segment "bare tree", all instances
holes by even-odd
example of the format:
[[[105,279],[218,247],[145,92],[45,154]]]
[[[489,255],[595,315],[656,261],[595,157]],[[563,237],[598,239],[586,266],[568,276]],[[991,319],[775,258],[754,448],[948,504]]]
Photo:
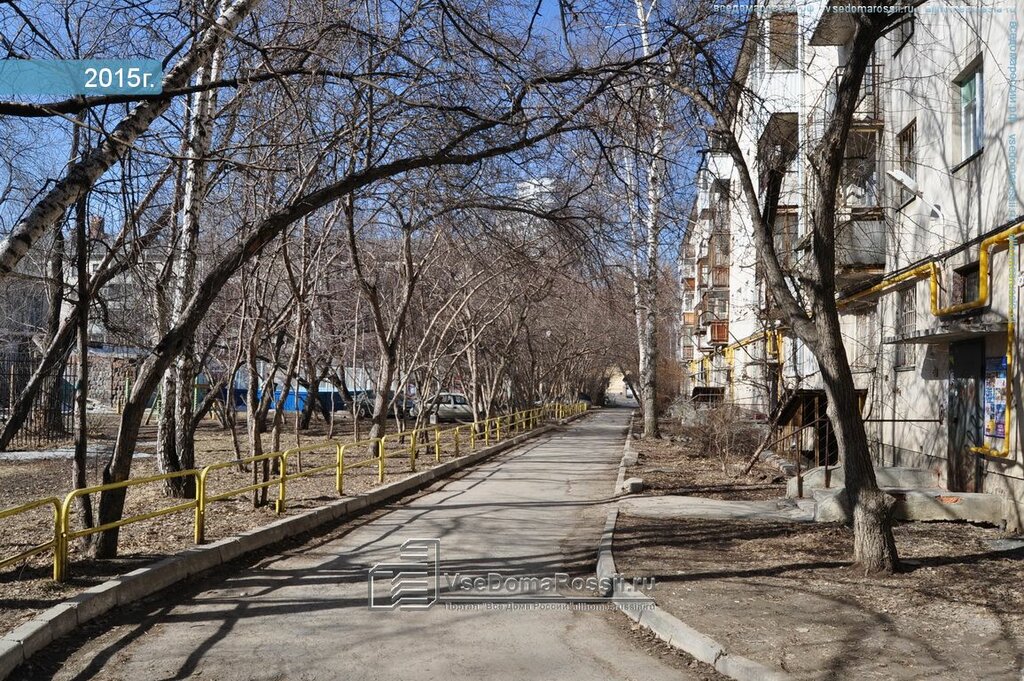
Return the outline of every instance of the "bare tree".
[[[898,16],[882,11],[871,11],[868,5],[883,7],[891,3],[866,3],[862,11],[846,15],[855,27],[843,73],[822,139],[808,153],[815,201],[811,208],[811,258],[795,279],[786,272],[772,232],[783,178],[799,149],[791,139],[768,149],[760,159],[764,190],[760,192],[733,127],[741,106],[757,106],[757,98],[732,81],[732,73],[721,57],[722,37],[730,32],[719,25],[700,34],[697,26],[679,26],[683,39],[676,55],[678,64],[686,64],[669,81],[712,121],[711,132],[723,141],[740,179],[740,198],[749,212],[760,263],[769,292],[788,327],[817,356],[828,400],[828,414],[837,439],[845,473],[845,493],[853,510],[854,560],[867,573],[891,573],[898,567],[898,556],[891,528],[893,499],[878,489],[847,353],[843,343],[836,300],[836,198],[850,126],[865,73],[877,42]]]

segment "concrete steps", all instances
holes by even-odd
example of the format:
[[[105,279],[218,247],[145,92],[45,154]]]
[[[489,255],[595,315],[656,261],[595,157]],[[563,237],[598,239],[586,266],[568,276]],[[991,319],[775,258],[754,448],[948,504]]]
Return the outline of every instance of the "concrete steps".
[[[958,521],[981,522],[1000,526],[1006,521],[1004,499],[993,494],[951,492],[937,487],[912,489],[887,487],[881,489],[896,499],[894,515],[898,520],[919,521]],[[812,493],[815,503],[814,519],[818,522],[847,522],[850,516],[844,487],[827,489],[814,489]]]
[[[898,467],[881,467],[875,469],[876,479],[880,488],[909,489],[925,488],[923,489],[940,488],[938,473],[925,469]],[[804,496],[810,495],[812,490],[825,488],[825,467],[815,467],[802,472]],[[830,466],[830,488],[844,487],[845,482],[842,467]],[[787,482],[787,496],[793,498],[797,497],[797,479],[794,472],[794,477]]]
[[[894,467],[881,467],[874,470],[880,489],[896,499],[894,514],[897,519],[912,521],[959,521],[980,522],[1000,526],[1007,522],[1007,509],[1003,498],[994,494],[952,492],[940,487],[938,473],[925,469]],[[825,488],[825,467],[816,467],[803,472],[803,494],[815,501],[814,518],[816,522],[848,522],[850,518],[844,487],[844,475],[841,468],[830,467],[830,488]],[[787,482],[787,497],[797,498],[797,480],[795,476]]]

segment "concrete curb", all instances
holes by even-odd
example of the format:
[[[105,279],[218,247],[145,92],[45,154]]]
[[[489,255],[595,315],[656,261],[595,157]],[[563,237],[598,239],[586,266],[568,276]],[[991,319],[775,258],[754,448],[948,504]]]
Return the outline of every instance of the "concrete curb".
[[[596,571],[599,583],[615,585],[601,595],[613,597],[615,606],[622,612],[666,643],[713,667],[719,672],[738,681],[790,681],[793,677],[783,671],[767,666],[745,657],[731,654],[717,641],[689,626],[655,604],[648,607],[641,607],[641,602],[652,599],[617,576],[613,552],[614,533],[619,511],[617,504],[609,510],[599,546]],[[632,449],[632,422],[626,437],[616,485],[616,495],[620,492],[624,480],[626,466],[636,464],[636,455]]]
[[[623,456],[619,467],[615,490],[616,496],[622,492],[625,478],[625,470],[627,466],[635,465],[637,461],[637,456],[632,448],[633,432],[633,420],[637,412],[633,411],[631,414],[625,442],[623,450]]]
[[[568,417],[507,440],[380,487],[358,497],[346,497],[300,514],[283,518],[237,535],[187,549],[179,553],[94,586],[37,615],[0,638],[0,681],[8,677],[13,670],[41,649],[85,623],[118,607],[138,601],[185,580],[242,556],[330,523],[405,495],[453,472],[473,465],[583,417],[585,413]]]

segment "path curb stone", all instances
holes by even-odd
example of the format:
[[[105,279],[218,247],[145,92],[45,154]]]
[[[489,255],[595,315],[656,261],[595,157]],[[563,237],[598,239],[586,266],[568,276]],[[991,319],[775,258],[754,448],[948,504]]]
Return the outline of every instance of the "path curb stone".
[[[656,605],[649,607],[638,607],[648,596],[623,580],[612,580],[617,574],[613,552],[614,531],[619,511],[617,503],[609,510],[599,546],[597,564],[597,576],[601,584],[614,584],[603,596],[613,596],[615,605],[618,609],[666,643],[713,667],[719,672],[738,681],[791,681],[794,677],[784,672],[742,656],[731,654],[719,643],[712,638],[698,631]],[[624,446],[615,490],[617,495],[621,492],[627,466],[635,464],[637,458],[632,448],[632,419]]]
[[[198,574],[229,562],[245,554],[264,548],[354,514],[365,508],[379,506],[444,477],[452,472],[466,468],[583,417],[585,413],[562,419],[499,443],[383,486],[359,496],[343,498],[297,515],[283,518],[233,536],[186,549],[166,558],[89,588],[37,615],[0,638],[0,681],[7,678],[18,666],[38,651],[87,622],[117,607],[136,602]]]

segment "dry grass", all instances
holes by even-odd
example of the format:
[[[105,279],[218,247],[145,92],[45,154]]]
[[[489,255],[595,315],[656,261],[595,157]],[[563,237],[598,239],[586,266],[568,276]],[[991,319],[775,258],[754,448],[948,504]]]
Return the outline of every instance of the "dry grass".
[[[905,523],[894,528],[905,571],[891,577],[866,577],[850,569],[853,533],[842,525],[697,519],[655,520],[620,515],[615,536],[616,566],[627,576],[656,577],[657,585],[650,593],[663,608],[724,644],[727,649],[808,679],[1020,679],[1024,650],[1024,549],[992,543],[1004,538],[998,530],[961,523]],[[643,477],[652,494],[680,494],[726,499],[763,499],[784,496],[783,477],[771,467],[759,463],[747,478],[735,477],[744,462],[736,456],[724,474],[719,460],[707,454],[685,428],[666,423],[669,439],[639,443],[639,463],[628,474]]]
[[[0,570],[0,630],[7,631],[24,620],[83,589],[187,547],[193,545],[193,510],[189,510],[127,525],[120,530],[119,559],[98,562],[87,557],[87,548],[80,540],[70,546],[70,579],[65,585],[52,582],[52,553],[47,552],[19,564]],[[0,461],[0,488],[3,492],[3,508],[13,507],[47,496],[63,497],[72,487],[72,463],[67,458],[26,461]],[[251,492],[213,503],[207,510],[205,528],[208,542],[262,525],[276,518],[272,504],[279,490],[275,483],[267,491],[271,504],[254,509]],[[0,556],[8,556],[50,540],[53,532],[53,509],[44,507],[0,521]],[[333,470],[286,481],[287,514],[295,514],[338,498]],[[196,467],[235,459],[230,434],[214,421],[205,421],[196,435]],[[161,482],[129,487],[124,515],[134,515],[183,503],[168,496]],[[231,467],[211,472],[207,495],[214,495],[253,484],[253,472]],[[376,461],[371,465],[345,469],[343,490],[345,495],[359,494],[378,486]],[[411,474],[407,446],[397,441],[388,447],[386,482],[392,482]],[[304,471],[336,461],[333,448],[302,455]],[[154,457],[138,457],[133,461],[131,478],[139,478],[158,473]],[[326,424],[314,421],[310,430],[302,434],[301,445],[311,444],[326,439]],[[105,457],[90,457],[88,464],[88,484],[100,484]],[[416,465],[418,471],[436,466],[432,445],[419,448]],[[353,437],[350,419],[335,423],[336,441],[348,441]],[[442,461],[455,457],[453,441],[442,442]],[[345,454],[347,462],[367,458],[361,447]],[[282,439],[282,448],[295,445],[295,438],[289,432]],[[153,452],[153,446],[144,440],[139,452]],[[270,435],[264,437],[264,448],[270,451]],[[244,446],[244,422],[238,430]],[[462,442],[460,453],[468,452],[468,443]]]
[[[627,469],[627,477],[642,477],[645,484],[645,494],[694,496],[719,499],[756,500],[777,498],[785,495],[785,478],[778,469],[761,461],[757,462],[748,475],[739,476],[746,463],[749,447],[745,446],[734,452],[710,453],[706,446],[706,434],[703,428],[682,426],[677,421],[666,419],[659,424],[663,435],[662,439],[640,440],[633,445],[638,454],[638,464]]]
[[[893,577],[865,577],[848,567],[853,533],[838,525],[689,519],[669,521],[620,516],[615,537],[616,566],[629,576],[655,576],[658,582],[652,594],[660,605],[737,653],[786,669],[801,678],[872,679],[1001,678],[1020,679],[1019,658],[1024,649],[1024,548],[997,551],[990,542],[1001,538],[998,530],[957,523],[909,523],[895,527],[897,542],[907,570]]]

